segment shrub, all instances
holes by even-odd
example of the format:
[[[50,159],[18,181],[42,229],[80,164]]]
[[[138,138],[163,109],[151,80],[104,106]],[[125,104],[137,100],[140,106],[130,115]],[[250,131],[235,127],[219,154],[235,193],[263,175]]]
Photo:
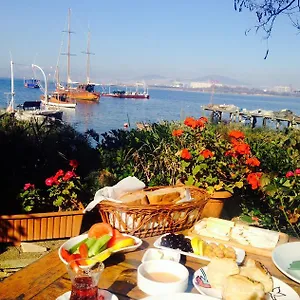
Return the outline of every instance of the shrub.
[[[5,115],[0,118],[0,146],[1,152],[0,163],[3,175],[0,182],[1,196],[3,203],[0,210],[0,214],[16,214],[22,212],[22,205],[17,199],[17,195],[26,182],[34,182],[36,186],[42,186],[44,182],[44,177],[49,177],[59,169],[63,169],[67,167],[70,159],[75,159],[79,161],[80,165],[77,171],[82,180],[86,192],[85,199],[82,199],[83,202],[89,202],[92,196],[89,191],[90,187],[85,184],[85,179],[90,173],[90,172],[99,168],[99,156],[95,148],[91,146],[88,135],[79,133],[75,129],[68,125],[58,123],[54,123],[50,125],[43,123],[17,121],[12,115]]]

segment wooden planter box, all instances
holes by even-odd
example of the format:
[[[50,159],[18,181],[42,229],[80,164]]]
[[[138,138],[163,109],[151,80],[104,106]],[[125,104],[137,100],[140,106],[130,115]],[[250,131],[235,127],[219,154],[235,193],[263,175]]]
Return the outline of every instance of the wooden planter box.
[[[0,215],[0,242],[5,243],[11,243],[18,244],[22,241],[31,241],[55,239],[63,238],[67,238],[79,235],[84,214],[82,210],[74,211],[40,213],[29,214],[9,215]]]

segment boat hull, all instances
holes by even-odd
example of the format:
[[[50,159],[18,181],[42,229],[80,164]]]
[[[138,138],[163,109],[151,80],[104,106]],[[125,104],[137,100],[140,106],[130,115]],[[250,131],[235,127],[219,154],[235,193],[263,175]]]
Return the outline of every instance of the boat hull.
[[[149,94],[112,94],[106,93],[108,94],[102,94],[103,97],[121,98],[125,98],[138,99],[148,99],[150,98]]]
[[[93,93],[81,91],[68,91],[67,94],[68,98],[79,100],[91,101],[95,102],[99,102],[100,98],[100,93]]]
[[[50,96],[49,99],[48,98],[46,102],[43,95],[42,97],[41,95],[41,100],[44,105],[54,107],[71,108],[76,108],[76,101],[69,100],[65,101],[61,101],[56,98],[57,97]]]

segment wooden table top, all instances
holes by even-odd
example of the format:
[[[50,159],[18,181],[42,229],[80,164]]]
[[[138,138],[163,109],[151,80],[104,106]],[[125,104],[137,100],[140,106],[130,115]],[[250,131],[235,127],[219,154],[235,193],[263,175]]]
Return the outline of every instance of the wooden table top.
[[[44,300],[55,299],[71,289],[71,282],[67,273],[66,267],[59,258],[56,249],[38,260],[0,282],[0,299],[46,299]],[[105,268],[100,279],[99,287],[108,290],[116,295],[120,300],[131,299],[141,299],[148,296],[137,287],[137,267],[140,265],[142,257],[147,248],[152,247],[157,237],[143,238],[143,243],[141,247],[135,251],[124,254],[115,254],[105,261]],[[247,257],[250,257],[259,261],[265,265],[272,275],[285,282],[290,286],[300,295],[300,285],[287,277],[279,271],[273,263],[271,258],[247,253]],[[187,267],[190,273],[189,284],[187,292],[198,293],[192,283],[192,279],[194,271],[208,264],[208,262],[187,256],[182,256],[181,262]]]

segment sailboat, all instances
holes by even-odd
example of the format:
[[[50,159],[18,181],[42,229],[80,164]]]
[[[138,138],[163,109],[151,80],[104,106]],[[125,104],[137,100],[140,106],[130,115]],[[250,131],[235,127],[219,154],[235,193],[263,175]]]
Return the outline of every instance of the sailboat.
[[[103,98],[104,97],[121,98],[144,99],[149,99],[150,97],[149,93],[148,92],[148,88],[145,87],[145,83],[144,86],[144,91],[142,92],[138,91],[138,83],[136,86],[136,91],[134,92],[130,91],[124,90],[114,90],[112,93],[110,90],[110,86],[109,88],[109,92],[107,93],[102,93]]]
[[[15,109],[14,96],[15,96],[14,85],[14,72],[13,67],[14,63],[11,59],[10,63],[11,75],[11,93],[10,91],[11,98],[10,102],[6,110],[9,113],[13,113],[15,117],[19,120],[23,120],[40,119],[44,120],[46,118],[57,119],[61,120],[63,113],[61,110],[53,109],[46,109],[48,108],[43,109],[41,105],[41,101],[25,101],[23,104],[16,106],[21,109]],[[45,91],[44,96],[48,95],[47,94],[47,81],[44,73],[43,73],[45,81]],[[42,71],[41,67],[35,66],[37,67]]]
[[[70,29],[70,25],[71,11],[69,8],[68,19],[68,31],[67,29],[68,37],[68,52],[64,54],[67,55],[67,84],[65,88],[57,81],[57,86],[56,91],[60,93],[61,92],[65,92],[68,98],[72,99],[99,102],[100,97],[100,93],[95,92],[95,84],[90,82],[90,55],[94,53],[90,53],[90,30],[88,33],[88,38],[87,51],[82,53],[87,54],[87,79],[86,83],[71,82],[70,73],[70,55],[71,57],[70,48],[70,42],[71,38],[70,37],[72,32]],[[72,86],[76,83],[76,87]]]

